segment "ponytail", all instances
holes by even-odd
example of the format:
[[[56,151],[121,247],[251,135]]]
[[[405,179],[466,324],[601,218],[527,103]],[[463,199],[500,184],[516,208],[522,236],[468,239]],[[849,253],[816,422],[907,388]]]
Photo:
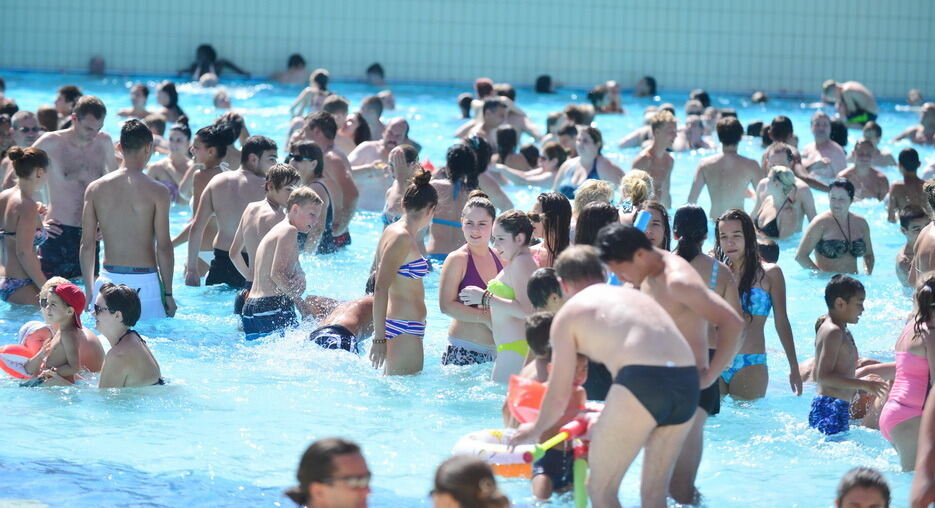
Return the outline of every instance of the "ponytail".
[[[926,325],[932,320],[933,314],[932,310],[935,303],[935,272],[930,272],[925,275],[924,281],[918,288],[915,293],[916,312],[914,320],[914,331],[916,338],[926,331]]]

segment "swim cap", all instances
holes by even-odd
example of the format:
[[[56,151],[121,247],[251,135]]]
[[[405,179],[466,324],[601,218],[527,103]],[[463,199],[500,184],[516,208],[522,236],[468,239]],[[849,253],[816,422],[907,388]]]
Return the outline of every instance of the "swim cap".
[[[83,291],[74,284],[66,282],[66,283],[59,284],[55,287],[53,292],[61,298],[68,305],[74,309],[74,318],[77,327],[82,329],[80,315],[84,308],[86,303],[86,299]]]

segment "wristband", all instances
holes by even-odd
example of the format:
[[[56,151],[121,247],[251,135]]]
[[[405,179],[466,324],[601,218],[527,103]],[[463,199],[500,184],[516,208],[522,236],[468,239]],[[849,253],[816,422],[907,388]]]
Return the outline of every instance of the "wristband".
[[[174,295],[170,292],[164,292],[164,296],[170,297]]]
[[[387,339],[372,339],[372,343],[375,344],[385,344],[387,341]]]

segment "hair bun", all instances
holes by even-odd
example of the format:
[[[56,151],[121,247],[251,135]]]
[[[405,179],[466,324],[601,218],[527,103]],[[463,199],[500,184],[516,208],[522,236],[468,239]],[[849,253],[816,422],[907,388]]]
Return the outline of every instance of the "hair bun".
[[[8,149],[7,154],[10,160],[14,162],[21,159],[25,156],[25,152],[22,147],[17,146],[13,146]]]
[[[430,185],[430,181],[432,176],[430,172],[422,168],[419,168],[414,171],[411,178],[412,184],[421,187],[426,185]]]
[[[478,189],[474,189],[469,195],[469,199],[476,198],[480,198],[489,199],[489,198],[488,194],[484,192],[485,191]]]
[[[177,119],[175,123],[181,125],[183,125],[187,127],[189,126],[189,120],[187,116],[185,115],[180,115]]]

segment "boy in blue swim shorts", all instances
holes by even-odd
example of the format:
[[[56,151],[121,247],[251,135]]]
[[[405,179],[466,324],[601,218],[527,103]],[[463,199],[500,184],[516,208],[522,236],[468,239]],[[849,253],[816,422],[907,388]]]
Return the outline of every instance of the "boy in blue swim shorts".
[[[809,426],[827,435],[833,435],[847,431],[849,427],[849,405],[858,389],[883,397],[886,385],[880,381],[857,379],[855,375],[858,353],[853,337],[847,325],[857,323],[863,311],[865,291],[861,282],[849,276],[838,274],[831,278],[825,290],[825,299],[828,309],[827,315],[819,318],[816,329],[814,378],[818,385],[818,395],[813,399],[808,418]]]

